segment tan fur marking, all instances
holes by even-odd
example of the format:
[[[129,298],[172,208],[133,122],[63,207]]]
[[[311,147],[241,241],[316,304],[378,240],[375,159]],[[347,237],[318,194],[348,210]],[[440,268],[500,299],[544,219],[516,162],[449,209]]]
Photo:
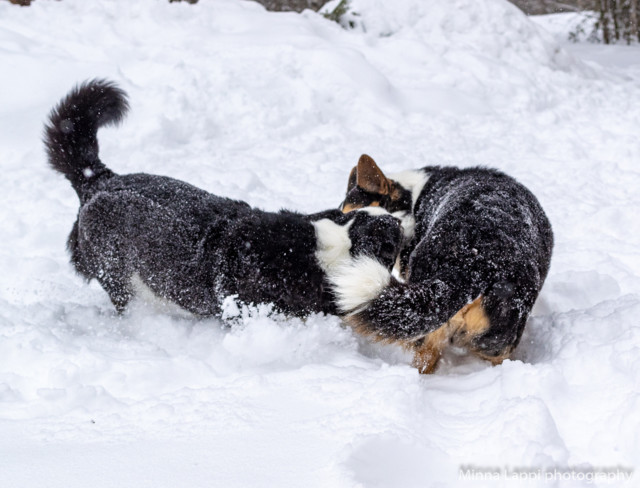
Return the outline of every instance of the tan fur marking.
[[[400,189],[397,184],[394,183],[393,180],[388,180],[390,183],[390,197],[392,201],[398,201],[402,197],[402,193]]]
[[[464,307],[457,313],[461,313],[464,323],[463,328],[465,332],[472,336],[477,336],[487,331],[490,327],[490,323],[482,305],[482,297],[479,297],[470,304]]]
[[[351,204],[345,204],[344,206],[343,204],[342,212],[346,214],[354,210],[360,209],[365,207],[365,205]],[[367,206],[372,207],[380,207],[380,202],[378,201],[372,201],[374,202],[370,202]]]
[[[473,338],[487,331],[490,327],[490,323],[482,305],[482,295],[471,303],[466,305],[438,329],[418,340],[406,341],[396,341],[378,336],[367,329],[366,325],[357,314],[347,316],[343,319],[358,333],[369,337],[376,342],[395,343],[414,353],[412,364],[422,374],[430,374],[434,372],[445,348],[452,342],[461,347],[466,347],[470,352],[479,357],[490,362],[495,366],[500,364],[511,355],[512,348],[497,357],[489,356],[480,351],[473,349],[472,344]]]
[[[390,180],[388,180],[372,158],[365,154],[363,154],[358,161],[357,170],[357,185],[361,188],[368,192],[386,195],[390,194],[391,184]]]
[[[389,341],[373,333],[367,328],[365,323],[358,314],[352,314],[344,317],[343,316],[343,320],[350,326],[359,334],[370,338],[376,342],[387,342],[389,343],[394,341]]]
[[[438,329],[424,337],[421,341],[414,343],[414,356],[412,365],[418,369],[419,373],[424,374],[430,374],[434,372],[441,357],[442,353],[448,342],[451,333],[449,323],[442,326]]]
[[[500,356],[489,356],[482,353],[478,351],[471,351],[477,356],[492,363],[493,367],[494,366],[500,365],[505,359],[509,359],[514,348],[509,348],[508,351],[503,352]]]
[[[422,374],[429,374],[434,371],[441,356],[442,352],[453,339],[457,345],[464,347],[471,346],[473,338],[485,332],[489,329],[490,324],[482,306],[482,296],[465,306],[437,330],[425,336],[419,346],[415,348],[413,364]],[[500,363],[505,358],[489,358],[470,348],[471,352],[483,358],[491,361],[494,365]]]
[[[345,213],[345,214],[358,209],[363,208],[363,205],[349,204],[345,204],[342,208],[342,212]]]

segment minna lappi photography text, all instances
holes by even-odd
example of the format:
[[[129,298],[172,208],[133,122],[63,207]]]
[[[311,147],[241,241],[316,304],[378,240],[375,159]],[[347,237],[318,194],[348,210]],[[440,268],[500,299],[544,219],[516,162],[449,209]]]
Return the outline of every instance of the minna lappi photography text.
[[[588,483],[614,483],[618,484],[630,481],[634,473],[634,469],[627,466],[604,466],[600,467],[562,466],[543,467],[537,466],[489,466],[461,465],[459,469],[458,478],[464,481],[483,481],[502,480],[525,481],[539,481],[551,483],[566,481],[582,481]]]

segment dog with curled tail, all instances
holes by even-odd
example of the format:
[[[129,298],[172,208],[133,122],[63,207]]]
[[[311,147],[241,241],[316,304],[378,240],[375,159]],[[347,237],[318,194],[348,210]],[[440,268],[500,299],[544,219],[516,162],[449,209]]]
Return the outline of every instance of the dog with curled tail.
[[[211,194],[184,182],[167,177],[142,173],[117,175],[100,160],[97,133],[100,127],[120,122],[128,110],[127,95],[112,82],[93,80],[76,87],[51,112],[44,136],[49,165],[68,179],[78,196],[80,205],[77,218],[68,240],[68,248],[74,268],[88,280],[97,279],[118,311],[122,313],[141,286],[194,314],[202,316],[221,316],[223,299],[231,295],[248,304],[272,304],[277,311],[301,317],[314,312],[337,313],[335,298],[327,276],[334,270],[356,259],[368,260],[390,270],[399,252],[403,235],[400,222],[388,213],[377,209],[344,214],[336,209],[309,215],[289,211],[267,212],[250,207],[247,203]]]

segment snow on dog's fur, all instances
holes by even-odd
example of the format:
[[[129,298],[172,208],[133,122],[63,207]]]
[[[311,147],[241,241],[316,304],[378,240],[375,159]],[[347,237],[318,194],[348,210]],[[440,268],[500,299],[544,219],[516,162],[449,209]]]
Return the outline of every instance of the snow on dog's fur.
[[[393,278],[387,270],[371,263],[343,265],[330,274],[339,307],[356,330],[382,341],[399,342],[415,351],[414,364],[424,373],[433,371],[444,347],[451,342],[464,346],[482,358],[498,363],[508,357],[519,342],[527,319],[548,272],[553,244],[551,225],[535,196],[514,179],[496,170],[481,168],[427,167],[386,177],[370,157],[364,154],[350,174],[346,198],[340,208],[347,212],[369,206],[386,209],[403,218],[407,244],[401,254],[401,268],[405,283]],[[366,284],[366,293],[355,282]]]
[[[391,215],[364,211],[346,215],[336,209],[308,216],[286,210],[274,213],[251,208],[247,203],[213,195],[184,182],[167,177],[147,174],[116,175],[101,162],[98,155],[97,130],[103,126],[120,122],[128,108],[126,94],[109,81],[93,80],[73,89],[52,112],[45,130],[45,142],[50,165],[69,179],[80,200],[80,209],[68,241],[71,261],[79,273],[88,279],[98,279],[118,311],[122,311],[134,295],[137,284],[143,284],[159,297],[166,299],[195,314],[221,316],[223,299],[234,294],[245,303],[272,303],[277,310],[294,315],[304,315],[314,312],[336,313],[336,307],[326,274],[360,256],[366,256],[387,270],[393,266],[399,251],[402,235],[399,221]]]

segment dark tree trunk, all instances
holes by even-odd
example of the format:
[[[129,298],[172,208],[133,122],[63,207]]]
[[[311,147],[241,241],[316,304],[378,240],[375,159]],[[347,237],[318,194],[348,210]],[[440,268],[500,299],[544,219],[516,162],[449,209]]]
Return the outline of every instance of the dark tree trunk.
[[[598,7],[599,13],[599,18],[595,28],[600,31],[602,35],[602,40],[606,44],[616,41],[625,40],[628,44],[640,41],[640,28],[638,24],[638,12],[640,9],[640,0],[600,0]]]

